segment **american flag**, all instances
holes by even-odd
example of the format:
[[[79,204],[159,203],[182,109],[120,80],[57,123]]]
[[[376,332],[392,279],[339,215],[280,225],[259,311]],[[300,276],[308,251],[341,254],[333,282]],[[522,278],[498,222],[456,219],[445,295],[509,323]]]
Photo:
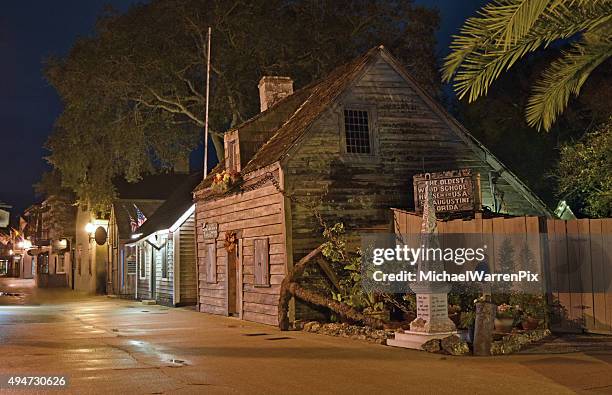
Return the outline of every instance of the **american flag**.
[[[138,224],[136,221],[128,211],[128,215],[130,219],[130,225],[132,233],[133,233],[137,230],[138,226]]]
[[[136,204],[133,204],[134,207],[136,212],[136,221],[137,227],[140,227],[147,219],[145,215],[142,212],[137,206]]]

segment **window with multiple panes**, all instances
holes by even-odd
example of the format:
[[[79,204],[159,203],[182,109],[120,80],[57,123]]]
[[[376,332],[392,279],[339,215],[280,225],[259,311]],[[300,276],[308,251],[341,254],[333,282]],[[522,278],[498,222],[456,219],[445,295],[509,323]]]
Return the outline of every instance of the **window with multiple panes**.
[[[257,286],[270,286],[269,265],[269,243],[268,239],[254,239],[254,284]]]
[[[41,268],[40,273],[47,274],[49,273],[49,256],[48,254],[39,255],[41,256],[40,263]]]
[[[132,275],[136,274],[137,264],[137,251],[135,251],[135,247],[126,247],[125,251],[127,266],[127,275]]]
[[[364,110],[349,109],[345,109],[344,112],[345,140],[346,152],[353,154],[371,154],[372,152],[369,119],[368,111]]]

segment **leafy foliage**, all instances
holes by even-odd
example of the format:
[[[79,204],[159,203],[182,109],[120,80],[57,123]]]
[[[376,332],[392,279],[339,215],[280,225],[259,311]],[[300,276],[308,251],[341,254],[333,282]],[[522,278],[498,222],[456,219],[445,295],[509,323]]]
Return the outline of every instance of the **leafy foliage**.
[[[603,0],[497,0],[480,9],[477,17],[469,18],[451,44],[452,52],[446,57],[443,69],[443,80],[452,81],[459,98],[467,97],[470,102],[487,93],[490,86],[501,74],[526,55],[559,40],[569,39],[582,32],[580,40],[571,51],[566,52],[545,71],[540,82],[536,83],[527,110],[527,119],[530,125],[548,131],[557,117],[566,107],[571,94],[578,95],[583,83],[594,69],[609,57],[612,49],[611,31],[612,27],[612,1]]]
[[[362,286],[362,272],[361,268],[362,256],[361,250],[349,251],[344,226],[342,223],[337,223],[330,227],[325,227],[323,235],[326,240],[322,248],[322,253],[332,264],[335,270],[339,275],[339,282],[340,288],[339,292],[333,292],[332,296],[334,300],[344,303],[359,310],[370,312],[381,312],[384,308],[384,304],[377,295],[371,292],[365,292]]]
[[[43,173],[40,180],[34,185],[34,189],[37,196],[46,198],[52,196],[64,197],[68,200],[74,200],[74,195],[71,190],[62,186],[62,178],[60,173],[56,170],[51,170]]]
[[[246,1],[155,0],[132,7],[125,15],[110,11],[101,16],[94,36],[79,39],[66,58],[52,58],[47,61],[46,76],[63,100],[64,110],[47,145],[51,152],[48,160],[62,172],[64,184],[74,190],[80,199],[103,203],[113,197],[113,178],[120,176],[130,181],[136,181],[143,172],[167,169],[190,152],[198,143],[204,123],[207,27],[212,26],[210,125],[212,139],[219,159],[223,157],[222,134],[226,129],[247,119],[259,110],[257,84],[262,75],[290,75],[298,88],[323,76],[334,67],[381,43],[385,45],[399,57],[430,92],[439,91],[434,52],[435,41],[434,34],[438,24],[437,12],[413,5],[410,1],[286,0]]]
[[[514,173],[550,206],[554,207],[558,201],[558,182],[557,171],[560,154],[560,147],[565,144],[572,144],[611,116],[612,110],[609,104],[612,100],[612,90],[608,89],[612,81],[612,58],[594,71],[581,89],[581,93],[559,117],[548,133],[535,134],[522,115],[528,102],[531,88],[541,73],[557,56],[551,52],[543,52],[531,56],[523,62],[517,64],[500,78],[491,88],[487,96],[481,97],[471,104],[464,100],[457,103],[457,116],[470,132],[489,149]],[[572,209],[578,208],[574,202]]]
[[[559,181],[559,193],[561,197],[569,201],[571,205],[577,205],[585,214],[595,217],[612,217],[612,117],[602,125],[595,132],[587,134],[583,139],[575,144],[568,144],[562,147],[558,171]]]

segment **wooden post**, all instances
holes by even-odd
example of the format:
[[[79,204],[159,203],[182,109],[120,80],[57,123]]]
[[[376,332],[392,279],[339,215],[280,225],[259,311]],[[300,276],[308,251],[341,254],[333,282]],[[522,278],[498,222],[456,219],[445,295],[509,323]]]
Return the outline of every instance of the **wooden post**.
[[[473,347],[473,354],[477,356],[487,356],[491,355],[492,334],[496,310],[496,305],[489,301],[476,303],[476,312]]]

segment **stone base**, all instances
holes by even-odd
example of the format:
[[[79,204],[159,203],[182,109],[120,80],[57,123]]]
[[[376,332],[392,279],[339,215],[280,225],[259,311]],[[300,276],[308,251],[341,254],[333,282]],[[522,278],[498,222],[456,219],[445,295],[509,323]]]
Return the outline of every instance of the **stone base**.
[[[401,332],[395,332],[395,339],[387,339],[387,345],[395,347],[399,347],[413,349],[422,350],[421,346],[428,341],[434,339],[442,339],[452,335],[458,335],[457,331],[433,333],[410,331],[405,331]]]
[[[157,304],[157,301],[155,300],[143,300],[140,302],[144,305],[153,305]]]

